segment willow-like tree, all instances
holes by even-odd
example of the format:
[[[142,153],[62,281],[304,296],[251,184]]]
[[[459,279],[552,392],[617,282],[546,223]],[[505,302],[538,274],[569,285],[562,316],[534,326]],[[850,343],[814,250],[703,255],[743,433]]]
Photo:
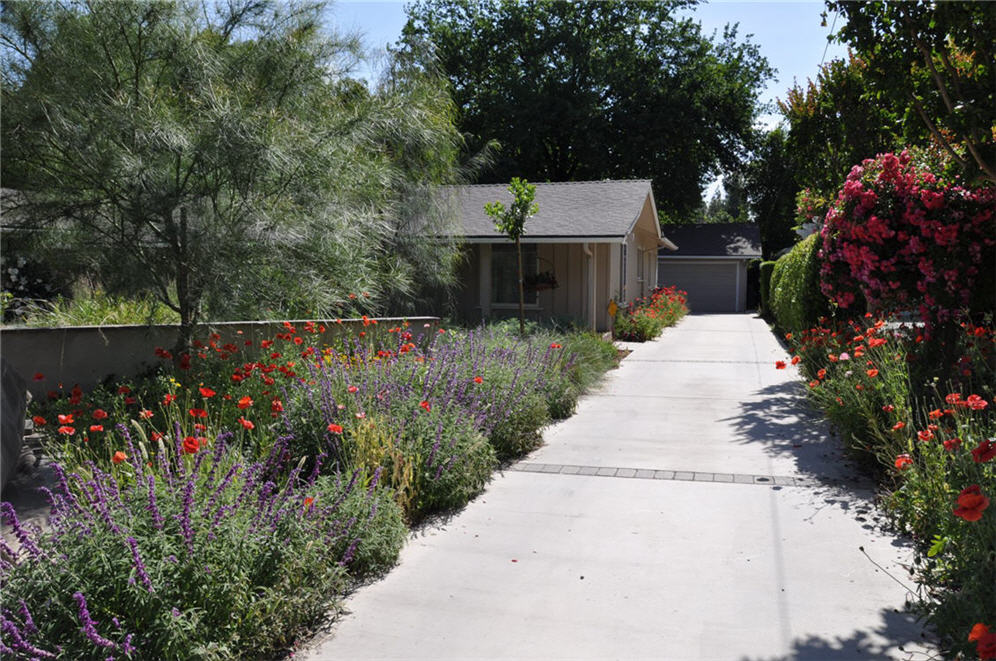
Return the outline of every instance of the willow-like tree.
[[[432,185],[458,182],[457,158],[463,145],[452,121],[454,109],[443,86],[422,70],[396,66],[396,76],[372,91],[348,75],[360,56],[356,42],[333,35],[322,23],[326,8],[320,3],[279,3],[256,0],[145,2],[5,2],[2,17],[4,182],[22,191],[28,206],[21,215],[46,234],[45,246],[82,259],[111,291],[151,291],[180,314],[183,346],[207,308],[213,318],[253,315],[329,314],[353,292],[368,292],[356,302],[412,300],[420,284],[451,283],[454,245],[421,237],[447,235],[444,209],[433,207]]]
[[[523,270],[521,247],[521,236],[525,234],[525,223],[528,218],[536,214],[540,208],[534,201],[536,187],[522,179],[512,177],[508,190],[513,195],[513,201],[507,209],[501,201],[496,201],[485,204],[484,210],[495,222],[496,228],[514,242],[517,255],[517,265],[519,304],[518,308],[520,336],[525,334],[524,319],[524,293]]]

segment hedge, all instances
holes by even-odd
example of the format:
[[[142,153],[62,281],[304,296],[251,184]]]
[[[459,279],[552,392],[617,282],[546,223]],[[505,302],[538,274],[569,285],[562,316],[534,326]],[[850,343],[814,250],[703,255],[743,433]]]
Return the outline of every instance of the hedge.
[[[763,261],[760,265],[760,299],[761,311],[766,315],[770,309],[770,289],[772,278],[772,274],[776,261]]]
[[[794,246],[790,252],[778,259],[772,270],[769,293],[770,307],[776,322],[782,329],[788,331],[805,329],[814,325],[821,316],[828,315],[830,311],[828,299],[821,293],[818,252],[821,244],[819,234],[812,234]]]

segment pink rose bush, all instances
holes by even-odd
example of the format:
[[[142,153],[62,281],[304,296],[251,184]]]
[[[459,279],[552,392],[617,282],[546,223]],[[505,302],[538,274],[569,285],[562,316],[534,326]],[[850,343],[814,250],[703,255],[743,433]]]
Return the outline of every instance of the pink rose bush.
[[[915,311],[930,330],[938,324],[961,321],[975,302],[981,302],[977,287],[989,287],[994,264],[996,194],[993,188],[968,188],[950,184],[914,164],[906,150],[898,155],[887,153],[853,167],[827,216],[822,230],[821,275],[823,293],[842,308],[858,307],[863,296],[870,309],[888,312]]]

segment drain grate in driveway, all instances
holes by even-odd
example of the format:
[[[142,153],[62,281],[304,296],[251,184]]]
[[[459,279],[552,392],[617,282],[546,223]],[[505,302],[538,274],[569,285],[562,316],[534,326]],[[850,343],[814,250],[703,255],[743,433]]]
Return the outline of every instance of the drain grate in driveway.
[[[764,486],[815,487],[818,483],[810,479],[797,477],[749,474],[665,470],[571,465],[563,464],[548,464],[521,462],[508,467],[509,471],[535,473],[656,480],[688,481],[701,482],[744,484]]]

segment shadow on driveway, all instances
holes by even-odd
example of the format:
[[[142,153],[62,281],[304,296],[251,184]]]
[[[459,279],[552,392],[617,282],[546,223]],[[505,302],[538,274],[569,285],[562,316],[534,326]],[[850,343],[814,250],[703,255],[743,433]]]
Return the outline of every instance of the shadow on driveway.
[[[838,637],[826,638],[811,636],[794,640],[791,652],[783,656],[769,657],[740,657],[740,661],[853,661],[857,659],[892,659],[914,661],[937,659],[936,655],[928,651],[934,644],[927,640],[914,616],[892,610],[882,610],[880,614],[880,625],[872,629],[855,631],[845,638]],[[921,640],[926,646],[920,646]]]

